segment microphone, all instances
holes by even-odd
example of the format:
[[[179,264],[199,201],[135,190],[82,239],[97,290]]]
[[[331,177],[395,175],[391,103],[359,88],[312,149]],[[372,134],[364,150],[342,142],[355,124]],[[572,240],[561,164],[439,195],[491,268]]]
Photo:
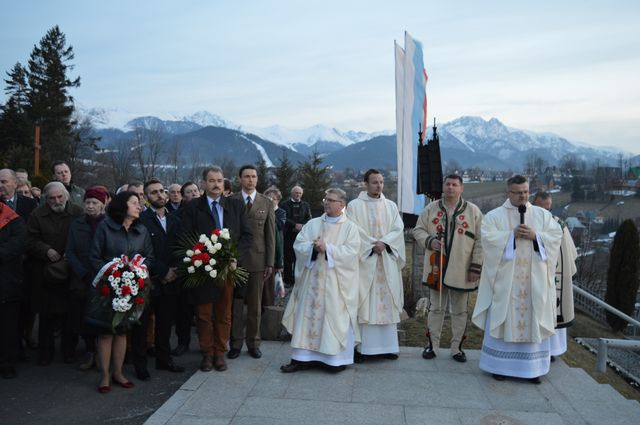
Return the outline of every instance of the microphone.
[[[524,216],[526,212],[526,205],[523,204],[518,206],[518,211],[520,215],[520,224],[524,224]]]

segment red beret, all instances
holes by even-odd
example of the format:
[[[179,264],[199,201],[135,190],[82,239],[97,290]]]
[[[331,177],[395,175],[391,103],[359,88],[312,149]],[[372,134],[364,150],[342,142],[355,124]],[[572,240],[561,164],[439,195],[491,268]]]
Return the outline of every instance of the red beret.
[[[106,204],[106,201],[108,197],[108,193],[103,189],[99,187],[92,187],[86,191],[84,196],[84,200],[91,198],[99,200],[102,204]]]

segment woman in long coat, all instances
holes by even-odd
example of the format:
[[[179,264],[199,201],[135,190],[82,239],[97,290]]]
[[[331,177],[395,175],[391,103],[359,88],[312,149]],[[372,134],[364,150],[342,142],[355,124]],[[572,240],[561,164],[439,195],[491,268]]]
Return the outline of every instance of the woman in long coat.
[[[116,195],[107,208],[107,216],[97,228],[91,253],[91,260],[94,271],[98,271],[107,263],[117,257],[125,255],[132,259],[137,253],[143,256],[148,267],[152,268],[153,258],[153,251],[151,239],[144,225],[137,221],[143,208],[138,197],[134,192],[125,191]],[[126,351],[126,335],[124,329],[116,329],[115,335],[110,328],[103,329],[98,341],[98,351],[102,374],[98,391],[103,394],[110,391],[110,366],[113,359],[113,373],[111,377],[115,383],[125,388],[131,388],[135,385],[124,377],[122,368]]]

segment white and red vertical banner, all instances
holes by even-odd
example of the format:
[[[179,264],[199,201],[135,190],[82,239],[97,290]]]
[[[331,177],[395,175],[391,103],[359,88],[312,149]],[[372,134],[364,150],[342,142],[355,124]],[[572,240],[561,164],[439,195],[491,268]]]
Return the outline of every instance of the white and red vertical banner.
[[[422,45],[405,31],[405,44],[404,49],[395,43],[396,128],[397,140],[398,199],[398,207],[402,213],[418,215],[425,206],[425,195],[417,195],[417,164],[419,140],[419,130],[425,134],[426,128],[426,87],[427,77],[424,67]]]

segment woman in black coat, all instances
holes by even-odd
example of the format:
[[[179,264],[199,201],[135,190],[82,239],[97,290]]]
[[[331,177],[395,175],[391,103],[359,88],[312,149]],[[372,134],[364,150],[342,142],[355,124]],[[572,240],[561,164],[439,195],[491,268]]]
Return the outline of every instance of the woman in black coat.
[[[95,273],[114,258],[125,255],[132,259],[136,253],[146,258],[147,267],[151,268],[153,261],[153,250],[151,240],[146,228],[138,221],[142,208],[138,196],[132,192],[125,191],[116,195],[107,208],[107,216],[99,225],[96,231],[90,258]],[[122,332],[112,334],[105,330],[98,338],[98,350],[102,374],[99,392],[106,393],[110,391],[110,366],[113,359],[113,381],[124,388],[132,388],[134,384],[124,377],[122,368],[126,351],[126,334]]]
[[[90,370],[95,364],[96,341],[97,333],[83,321],[86,305],[92,282],[95,276],[90,257],[94,236],[98,226],[104,218],[105,206],[109,195],[103,188],[93,187],[86,191],[84,197],[84,215],[74,220],[70,227],[65,254],[71,270],[70,291],[70,309],[69,314],[70,326],[77,341],[77,335],[81,335],[86,347],[86,355],[84,361],[78,366],[82,370]]]

